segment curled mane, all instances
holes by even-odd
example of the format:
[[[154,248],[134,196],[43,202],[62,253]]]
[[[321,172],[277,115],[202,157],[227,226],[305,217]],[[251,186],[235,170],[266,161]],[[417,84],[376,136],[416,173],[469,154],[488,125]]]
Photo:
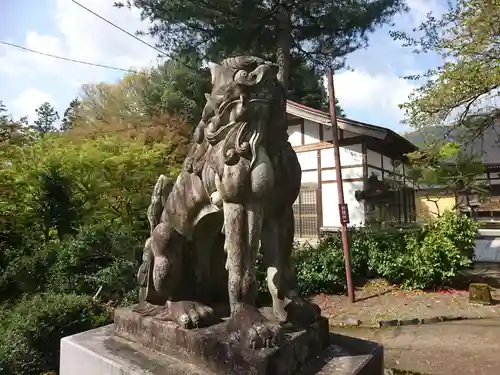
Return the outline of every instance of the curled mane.
[[[206,95],[207,102],[203,110],[202,117],[194,132],[194,139],[196,143],[191,152],[187,162],[188,170],[192,172],[192,166],[211,148],[216,147],[222,142],[221,149],[225,164],[230,165],[236,164],[243,157],[250,158],[252,165],[255,160],[257,148],[264,136],[268,121],[268,113],[270,109],[270,103],[273,99],[264,85],[268,85],[267,76],[275,76],[277,72],[277,65],[259,58],[251,56],[228,57],[219,64],[209,63],[212,79],[213,89],[211,93]]]

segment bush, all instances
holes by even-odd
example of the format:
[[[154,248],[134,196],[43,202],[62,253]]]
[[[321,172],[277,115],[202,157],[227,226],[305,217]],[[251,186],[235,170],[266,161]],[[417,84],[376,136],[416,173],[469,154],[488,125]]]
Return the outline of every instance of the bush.
[[[142,259],[142,233],[119,223],[120,222],[89,225],[80,228],[77,234],[61,241],[55,240],[33,249],[14,249],[8,248],[1,251],[4,265],[0,267],[0,302],[15,303],[17,299],[24,295],[48,292],[85,294],[93,296],[102,285],[100,297],[107,300],[121,301],[126,295],[129,301],[137,286],[135,275]]]
[[[46,271],[55,263],[57,256],[53,248],[43,247],[29,250],[21,248],[16,249],[8,248],[2,250],[4,261],[4,266],[0,268],[0,302],[7,302],[12,303],[24,294],[29,294],[38,293],[44,291],[46,286],[50,279],[49,273]]]
[[[111,323],[112,313],[108,308],[93,301],[89,297],[72,294],[44,294],[21,300],[16,306],[1,313],[2,323],[0,327],[0,374],[5,375],[38,375],[45,372],[57,371],[59,366],[60,338]]]
[[[471,265],[474,255],[475,242],[477,237],[478,227],[477,222],[463,215],[448,210],[444,215],[433,221],[423,229],[419,240],[408,241],[406,248],[407,256],[405,260],[407,267],[407,277],[402,281],[403,286],[410,289],[419,288],[423,289],[435,286],[440,286],[454,278],[460,270]]]
[[[459,251],[463,255],[473,261],[479,225],[478,222],[470,218],[465,215],[459,214],[453,211],[446,211],[439,219],[432,221],[428,227],[428,231],[436,231],[447,237]]]
[[[293,261],[295,268],[298,290],[303,295],[307,295],[315,293],[335,293],[343,290],[345,282],[345,272],[343,260],[343,254],[337,237],[330,237],[320,242],[319,246],[314,247],[307,244],[296,249],[293,254]]]
[[[412,275],[408,273],[407,255],[408,251],[408,244],[414,241],[418,242],[422,230],[413,230],[409,231],[403,230],[390,230],[383,232],[371,232],[369,236],[375,245],[370,247],[370,250],[367,255],[367,266],[371,275],[384,278],[394,283],[401,283],[406,279]]]
[[[366,228],[349,228],[349,237],[352,273],[355,282],[374,277],[380,277],[409,289],[419,288],[423,289],[440,285],[451,280],[462,269],[471,264],[477,233],[477,222],[455,212],[448,212],[423,228],[415,229],[394,229],[376,233]],[[308,244],[296,247],[293,253],[293,262],[295,267],[298,289],[303,296],[318,293],[334,293],[343,291],[346,287],[345,268],[340,233],[336,233],[321,240],[319,245],[315,247]],[[260,294],[268,293],[265,281],[265,271],[259,262],[257,272]]]
[[[142,257],[142,245],[139,234],[134,230],[119,224],[107,223],[98,225],[89,225],[82,228],[77,236],[54,245],[56,247],[57,259],[50,270],[51,282],[47,289],[60,293],[70,293],[74,292],[81,294],[94,295],[102,285],[100,296],[106,300],[119,301],[138,285],[135,276]]]

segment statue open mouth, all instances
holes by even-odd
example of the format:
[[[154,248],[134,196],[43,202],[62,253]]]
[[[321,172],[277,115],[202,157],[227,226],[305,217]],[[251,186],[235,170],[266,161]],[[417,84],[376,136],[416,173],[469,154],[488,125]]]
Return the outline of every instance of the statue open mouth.
[[[273,312],[278,321],[313,322],[321,316],[318,307],[301,299],[297,291],[291,259],[294,224],[292,207],[297,197],[301,181],[300,165],[281,123],[285,123],[285,91],[277,79],[277,65],[258,58],[245,56],[226,59],[219,64],[210,64],[213,88],[211,93],[206,95],[207,102],[200,121],[194,133],[195,142],[175,183],[166,184],[161,178],[154,190],[148,216],[151,227],[151,235],[146,244],[144,261],[137,275],[142,287],[141,302],[137,310],[156,319],[173,321],[187,329],[211,325],[217,318],[211,306],[221,294],[229,304],[230,312],[227,329],[241,344],[255,349],[278,345],[282,332],[282,326],[265,318],[257,308],[255,298],[255,274],[256,258],[260,248],[267,263],[269,291],[273,301]],[[285,311],[284,298],[289,302]]]

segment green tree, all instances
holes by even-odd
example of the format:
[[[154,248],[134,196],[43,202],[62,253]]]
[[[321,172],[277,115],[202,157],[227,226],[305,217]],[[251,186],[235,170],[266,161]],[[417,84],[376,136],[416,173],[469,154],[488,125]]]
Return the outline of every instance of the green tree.
[[[355,0],[347,2],[333,2],[329,0],[300,1],[292,0],[271,1],[265,0],[256,1],[241,0],[126,0],[126,5],[140,8],[143,17],[151,20],[153,24],[148,33],[160,40],[160,44],[170,50],[187,45],[203,49],[204,56],[217,61],[223,56],[238,53],[249,53],[262,56],[272,53],[280,68],[280,80],[287,86],[292,53],[297,54],[320,66],[330,65],[335,61],[337,67],[342,66],[346,55],[367,44],[367,35],[377,26],[389,21],[395,13],[405,9],[404,0]],[[125,3],[116,3],[120,7],[124,7]]]
[[[479,193],[483,192],[480,186],[477,186],[476,181],[477,175],[484,173],[484,168],[479,157],[464,151],[460,143],[454,142],[440,142],[434,143],[424,144],[422,150],[409,154],[410,167],[407,174],[416,185],[424,189],[430,186],[436,186],[441,187],[451,195],[461,190],[472,190]]]
[[[149,83],[146,88],[144,102],[148,114],[152,116],[166,113],[180,116],[192,124],[198,122],[206,100],[204,94],[211,91],[210,75],[207,68],[202,68],[202,61],[198,53],[190,49],[184,49],[163,64],[156,68],[152,69]]]
[[[68,107],[65,111],[62,119],[60,127],[61,131],[67,131],[71,129],[75,124],[75,122],[78,118],[78,113],[80,105],[81,104],[78,98],[74,98],[70,103]]]
[[[151,189],[160,174],[170,174],[174,177],[179,170],[184,154],[184,148],[177,137],[164,137],[159,141],[146,144],[142,138],[125,138],[115,134],[89,139],[75,139],[60,133],[51,133],[27,146],[11,146],[8,156],[9,164],[4,163],[6,156],[0,155],[0,217],[9,218],[4,222],[10,228],[12,223],[18,223],[21,231],[29,236],[50,239],[72,233],[73,228],[83,224],[116,221],[131,225],[148,226],[145,216]]]
[[[14,121],[8,113],[8,111],[4,103],[0,100],[0,149],[4,149],[8,144],[17,143],[21,143],[24,137],[24,134],[21,121]]]
[[[59,118],[59,114],[49,102],[45,102],[38,108],[35,111],[37,115],[37,118],[34,122],[33,129],[37,132],[42,136],[49,132],[53,131],[55,123]]]
[[[148,74],[144,72],[130,73],[126,75],[116,84],[108,83],[86,84],[81,87],[81,102],[78,107],[78,117],[74,119],[73,128],[94,128],[102,126],[123,128],[139,126],[144,120],[145,110],[143,102],[144,93],[148,80]]]
[[[469,142],[482,135],[485,129],[493,125],[500,117],[500,109],[497,102],[500,97],[500,8],[496,0],[459,0],[454,4],[450,3],[448,11],[440,18],[430,15],[426,21],[416,30],[420,32],[414,35],[398,32],[393,33],[393,38],[403,41],[405,46],[412,47],[416,53],[434,52],[443,60],[442,64],[429,70],[425,74],[407,77],[414,80],[425,80],[424,84],[411,94],[408,102],[400,106],[406,111],[407,123],[416,128],[449,125],[451,130],[458,127],[462,136],[459,142]]]
[[[294,57],[291,61],[290,78],[287,93],[287,98],[305,105],[324,111],[329,111],[329,98],[324,84],[323,83],[323,76],[320,70],[316,69],[311,63],[301,58]],[[336,112],[338,116],[346,116],[338,101],[335,97]]]
[[[39,185],[40,187],[39,200],[43,218],[44,237],[48,242],[51,229],[55,229],[58,238],[61,240],[67,235],[76,233],[77,219],[79,204],[73,197],[73,185],[71,179],[61,173],[61,167],[56,164],[52,164],[39,175]]]

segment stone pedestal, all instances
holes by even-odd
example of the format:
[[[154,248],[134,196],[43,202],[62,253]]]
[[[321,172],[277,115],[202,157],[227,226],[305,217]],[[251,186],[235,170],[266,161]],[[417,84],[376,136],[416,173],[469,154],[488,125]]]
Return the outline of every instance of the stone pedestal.
[[[292,375],[295,371],[303,366],[315,355],[321,352],[329,345],[329,332],[327,319],[322,318],[305,329],[295,329],[290,326],[284,326],[286,340],[279,348],[256,350],[244,347],[230,337],[225,321],[206,328],[194,329],[182,329],[176,323],[163,321],[144,316],[129,309],[115,309],[115,334],[128,341],[133,342],[167,355],[171,355],[186,362],[195,364],[218,374],[251,375]],[[265,316],[271,320],[275,319],[270,309],[261,309]]]
[[[319,374],[340,375],[374,375],[383,374],[383,348],[379,344],[329,333],[327,319],[321,319],[303,330],[285,326],[286,340],[279,348],[256,350],[245,348],[232,340],[228,334],[225,321],[207,328],[189,330],[183,329],[174,323],[159,321],[149,317],[144,317],[128,309],[117,309],[115,315],[115,324],[65,338],[61,342],[61,360],[60,375],[140,375],[146,374],[159,375],[305,375]]]

